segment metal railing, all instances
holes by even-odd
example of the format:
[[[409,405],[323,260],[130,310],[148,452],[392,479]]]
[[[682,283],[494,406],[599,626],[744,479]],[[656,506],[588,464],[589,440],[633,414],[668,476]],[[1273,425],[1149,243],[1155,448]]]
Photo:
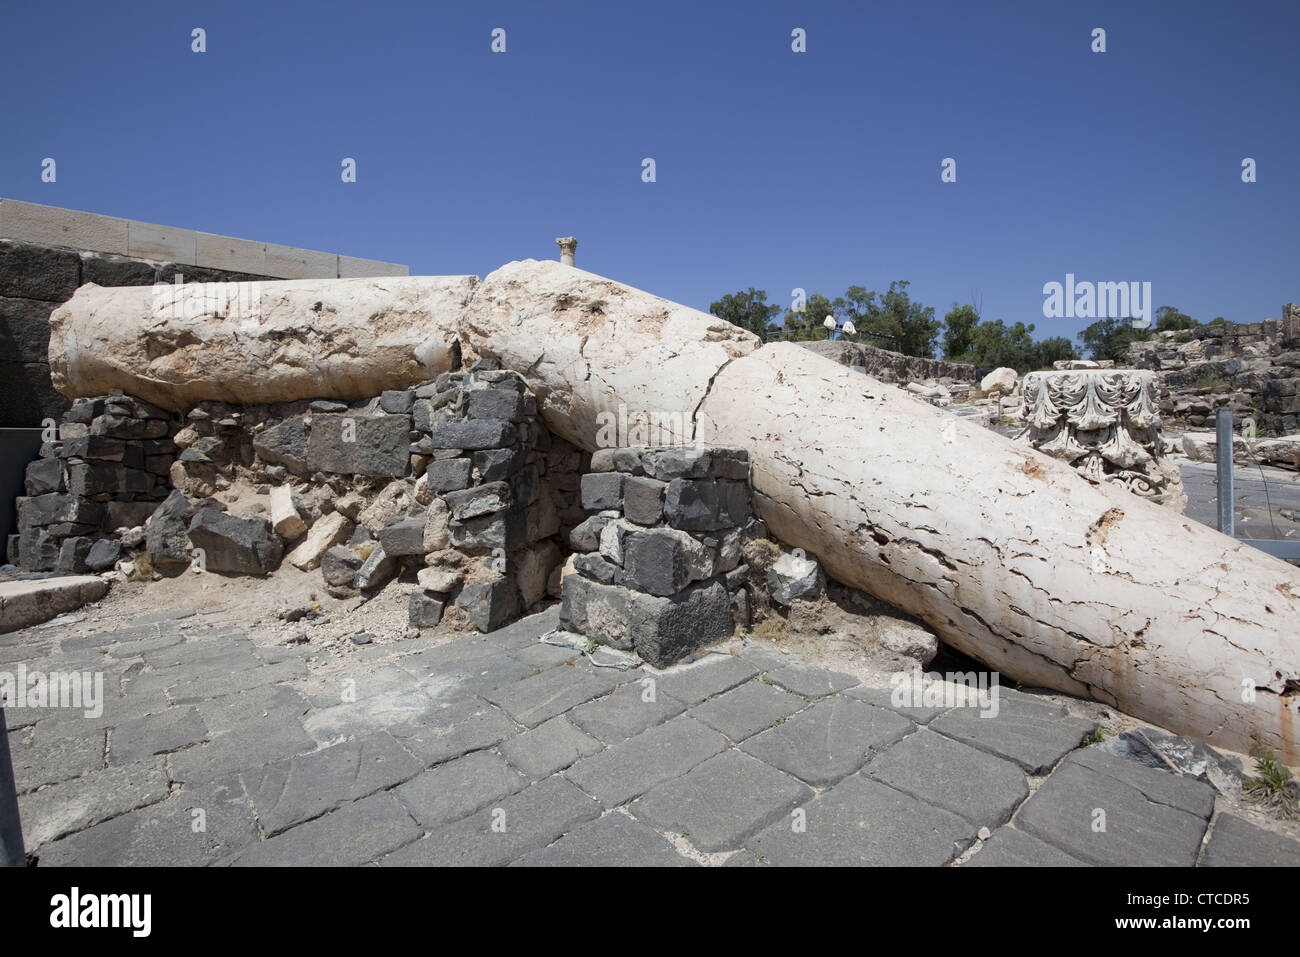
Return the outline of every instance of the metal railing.
[[[1235,537],[1235,510],[1233,410],[1230,406],[1220,406],[1216,411],[1216,451],[1218,528],[1224,534]],[[1259,549],[1279,558],[1293,560],[1300,559],[1300,540],[1272,539],[1239,539],[1242,543]]]

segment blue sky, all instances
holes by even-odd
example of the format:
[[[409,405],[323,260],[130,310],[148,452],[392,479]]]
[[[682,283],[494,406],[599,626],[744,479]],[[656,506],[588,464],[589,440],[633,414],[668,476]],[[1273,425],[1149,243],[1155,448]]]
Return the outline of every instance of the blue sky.
[[[1103,2],[613,3],[222,3],[12,4],[6,9],[0,196],[407,264],[415,274],[486,273],[510,259],[559,257],[554,236],[578,236],[577,265],[704,310],[721,294],[754,285],[786,305],[795,286],[838,296],[851,282],[882,290],[894,279],[910,279],[912,295],[943,313],[954,302],[981,298],[985,317],[1037,323],[1036,335],[1074,335],[1085,321],[1042,318],[1043,284],[1054,280],[1151,281],[1155,304],[1174,304],[1198,319],[1263,320],[1300,295],[1300,2]],[[1258,183],[1241,183],[1242,157],[1258,161]],[[342,158],[357,159],[357,183],[340,182]],[[957,183],[940,183],[942,158],[957,160]],[[207,30],[207,53],[191,53],[191,28]],[[39,181],[45,156],[57,159],[57,183]],[[1106,29],[1107,53],[1090,52],[1092,28]],[[791,52],[791,29],[807,30],[807,53]],[[491,53],[491,30],[506,29],[506,53]],[[657,182],[641,182],[642,158],[655,158]]]

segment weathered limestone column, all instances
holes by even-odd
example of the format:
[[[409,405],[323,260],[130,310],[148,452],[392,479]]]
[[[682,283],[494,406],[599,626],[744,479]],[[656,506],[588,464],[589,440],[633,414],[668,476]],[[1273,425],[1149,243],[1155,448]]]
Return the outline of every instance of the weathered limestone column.
[[[571,267],[575,265],[575,256],[577,241],[575,237],[557,237],[555,241],[560,246],[561,252],[561,263]]]
[[[1068,370],[1029,373],[1024,379],[1022,409],[1028,428],[1026,439],[1034,448],[1068,463],[1093,484],[1112,482],[1142,496],[1182,511],[1187,501],[1178,467],[1165,458],[1158,406],[1158,384],[1154,372],[1133,370]]]

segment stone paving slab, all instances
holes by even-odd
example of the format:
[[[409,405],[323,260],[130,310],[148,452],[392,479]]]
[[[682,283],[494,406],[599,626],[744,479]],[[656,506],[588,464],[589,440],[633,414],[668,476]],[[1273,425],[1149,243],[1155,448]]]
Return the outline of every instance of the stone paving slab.
[[[736,750],[727,750],[697,766],[684,775],[661,784],[631,804],[629,809],[634,817],[658,829],[681,833],[699,850],[713,852],[736,849],[748,836],[811,798],[814,793],[810,788],[757,759]]]
[[[259,839],[256,825],[237,779],[232,777],[185,789],[158,803],[124,814],[40,848],[40,866],[205,866],[216,862]]]
[[[81,830],[123,813],[161,801],[168,797],[170,789],[164,759],[152,758],[135,764],[92,771],[80,778],[42,788],[19,797],[20,818],[26,847],[37,848],[64,835]]]
[[[992,756],[923,728],[872,759],[864,772],[869,776],[926,802],[953,812],[978,825],[993,828],[1009,820],[1013,811],[1029,795],[1028,783],[1022,770],[1012,762]]]
[[[214,735],[209,742],[184,749],[170,755],[168,760],[173,778],[188,785],[210,781],[314,750],[318,745],[298,722],[249,720],[222,734]]]
[[[844,690],[845,694],[876,706],[889,709],[907,718],[918,725],[924,725],[951,709],[941,706],[896,706],[893,702],[893,689],[861,685]]]
[[[175,707],[155,714],[126,721],[111,730],[108,740],[108,762],[110,766],[128,764],[150,756],[178,750],[207,739],[208,731],[197,710],[191,707]]]
[[[1201,857],[1200,866],[1219,867],[1300,867],[1300,842],[1268,831],[1238,817],[1222,813],[1216,820]]]
[[[655,678],[645,676],[635,681],[622,685],[611,694],[576,707],[566,715],[577,727],[608,745],[618,744],[654,726],[661,724],[685,711],[686,705],[665,693],[660,695]]]
[[[500,707],[516,721],[528,728],[532,728],[587,701],[611,693],[620,683],[606,671],[602,673],[590,668],[557,666],[504,687],[482,692],[485,698]]]
[[[764,673],[764,677],[782,687],[801,696],[813,698],[822,697],[859,685],[858,679],[850,675],[830,671],[816,666],[795,663],[772,669]]]
[[[504,742],[500,747],[501,754],[514,766],[535,780],[542,778],[568,767],[580,759],[603,750],[604,746],[601,742],[576,728],[563,714]]]
[[[502,711],[479,699],[473,699],[459,702],[444,709],[435,707],[428,715],[428,722],[397,725],[389,729],[390,733],[428,766],[456,758],[470,752],[493,747],[516,733],[518,729]]]
[[[418,838],[422,831],[404,807],[392,794],[381,792],[295,827],[267,840],[246,847],[227,862],[233,866],[355,866],[364,864]]]
[[[1072,716],[1065,709],[1007,688],[999,688],[997,714],[977,707],[959,707],[933,719],[928,727],[949,737],[990,753],[1013,760],[1029,774],[1042,774],[1055,765],[1068,752],[1079,747],[1084,737],[1096,729],[1095,722]]]
[[[942,866],[958,855],[975,837],[977,828],[958,816],[911,797],[860,774],[849,777],[805,805],[806,831],[795,831],[795,820],[779,820],[745,843],[764,863],[786,866]]]
[[[384,731],[372,735],[244,772],[241,776],[241,782],[254,808],[263,833],[269,837],[295,825],[318,816],[346,802],[356,800],[414,777],[424,766]]]
[[[0,639],[0,650],[46,672],[77,670],[103,674],[103,713],[91,718],[74,709],[11,709],[6,716],[28,838],[44,864],[352,864],[691,865],[687,843],[732,867],[783,864],[945,864],[964,854],[973,866],[1139,863],[1300,864],[1300,846],[1230,816],[1220,816],[1201,845],[1214,802],[1208,786],[1078,746],[1092,725],[1042,697],[999,687],[999,717],[983,719],[974,708],[893,707],[891,689],[874,689],[752,641],[737,655],[711,653],[673,668],[597,669],[578,652],[537,642],[559,619],[556,607],[486,636],[424,637],[322,653],[306,645],[261,647],[246,639],[238,615],[165,612],[140,619],[116,618],[90,634],[67,635],[73,616]],[[1106,810],[1106,832],[1092,832],[1093,808]],[[1047,772],[1030,798],[1026,773]],[[981,825],[995,828],[986,842],[975,837]]]
[[[575,829],[547,847],[528,852],[511,866],[546,867],[662,867],[699,866],[694,862],[683,856],[657,831],[618,812],[613,812]]]
[[[1008,826],[995,830],[978,852],[962,866],[967,867],[1082,867],[1091,866],[1024,832]]]
[[[531,786],[461,820],[442,827],[421,839],[379,859],[382,866],[500,866],[517,859],[529,851],[546,846],[601,813],[600,805],[561,777],[552,777]]]
[[[658,693],[668,694],[688,706],[696,705],[708,698],[725,692],[756,676],[760,670],[756,665],[742,658],[728,655],[708,654],[700,660],[689,665],[675,667],[655,676]]]
[[[432,830],[467,816],[484,807],[522,789],[529,784],[529,779],[512,767],[499,755],[488,752],[476,752],[426,771],[395,790],[396,795],[419,824],[426,830]]]
[[[866,762],[873,749],[882,749],[901,739],[915,728],[910,721],[890,711],[868,705],[857,700],[837,695],[820,701],[786,721],[744,742],[742,749],[773,766],[815,786],[829,785],[860,769]]]
[[[809,705],[802,697],[761,681],[751,680],[729,691],[707,700],[693,708],[691,712],[693,718],[721,732],[734,742],[740,742],[786,719],[791,715]]]
[[[59,783],[104,768],[106,731],[93,731],[84,736],[69,736],[37,747],[34,740],[35,728],[29,728],[17,734],[10,734],[10,750],[15,778],[16,790],[21,794],[41,786]]]
[[[623,743],[582,760],[562,774],[609,809],[623,804],[659,784],[685,773],[698,764],[728,748],[725,736],[684,715],[650,729]]]
[[[1016,827],[1062,849],[1070,855],[1095,864],[1130,866],[1192,866],[1196,860],[1213,806],[1214,792],[1210,785],[1089,749],[1074,753],[1055,770],[1016,815]]]

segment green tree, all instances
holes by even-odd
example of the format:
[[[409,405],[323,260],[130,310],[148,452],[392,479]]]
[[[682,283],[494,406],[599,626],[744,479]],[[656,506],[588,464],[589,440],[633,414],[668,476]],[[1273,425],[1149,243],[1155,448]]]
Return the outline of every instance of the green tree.
[[[721,299],[712,303],[709,308],[712,314],[757,335],[762,341],[767,342],[776,337],[781,329],[773,321],[780,312],[780,306],[767,303],[766,292],[750,287],[747,291],[724,295]]]
[[[778,328],[776,338],[788,341],[809,341],[824,340],[830,338],[830,331],[824,325],[825,318],[833,313],[833,306],[826,296],[815,292],[805,300],[803,312],[797,312],[792,308],[786,310],[782,326]]]
[[[974,306],[967,304],[959,305],[954,303],[953,308],[944,316],[944,328],[942,336],[942,352],[945,359],[957,361],[964,360],[973,346],[975,328],[980,324],[980,317]]]
[[[1161,306],[1155,311],[1156,320],[1155,327],[1156,331],[1176,331],[1194,328],[1198,324],[1191,317],[1180,312],[1177,307],[1169,306]]]
[[[1066,337],[1057,336],[1039,341],[1035,344],[1036,357],[1033,369],[1046,369],[1051,368],[1054,362],[1064,360],[1074,360],[1081,357],[1071,341]],[[1021,371],[1033,371],[1031,370],[1017,370]]]
[[[1149,329],[1140,330],[1133,327],[1131,318],[1103,318],[1082,329],[1078,336],[1079,341],[1087,348],[1092,359],[1122,361],[1131,343],[1150,339],[1151,333]]]

